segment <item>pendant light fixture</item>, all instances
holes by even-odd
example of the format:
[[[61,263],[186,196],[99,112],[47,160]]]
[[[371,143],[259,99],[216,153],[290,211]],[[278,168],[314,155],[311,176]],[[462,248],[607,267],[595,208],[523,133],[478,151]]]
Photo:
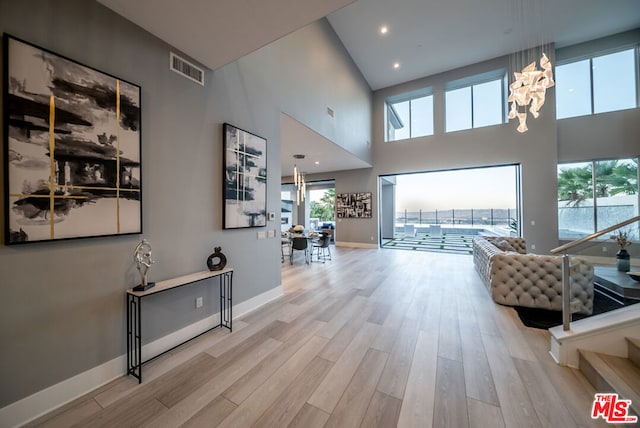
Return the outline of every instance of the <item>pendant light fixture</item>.
[[[524,134],[528,129],[526,122],[528,112],[535,118],[539,118],[539,112],[545,102],[546,90],[554,86],[553,69],[552,64],[544,50],[551,51],[553,45],[544,39],[548,36],[545,31],[544,0],[517,0],[512,3],[513,11],[513,28],[506,29],[505,34],[513,34],[513,29],[517,29],[527,39],[532,40],[534,34],[538,35],[537,48],[531,48],[525,45],[521,52],[512,54],[511,68],[514,78],[509,87],[509,93],[508,100],[510,107],[508,115],[509,119],[517,118],[519,122],[517,131]],[[538,58],[540,67],[536,67]]]
[[[299,170],[296,163],[294,165],[293,175],[294,179],[294,184],[296,189],[296,193],[297,197],[296,198],[297,204],[299,207],[300,202],[304,201],[305,196],[306,192],[306,183],[304,173]],[[292,156],[297,160],[301,160],[305,159],[305,154],[296,154]]]

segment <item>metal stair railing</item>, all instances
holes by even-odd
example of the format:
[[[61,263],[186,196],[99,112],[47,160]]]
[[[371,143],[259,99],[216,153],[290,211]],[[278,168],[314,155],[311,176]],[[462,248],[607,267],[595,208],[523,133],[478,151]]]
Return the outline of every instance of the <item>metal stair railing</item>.
[[[629,219],[582,238],[573,241],[558,247],[551,250],[551,254],[558,254],[562,253],[562,308],[563,330],[567,331],[570,330],[571,318],[571,302],[570,263],[568,251],[601,236],[633,223],[640,221],[640,215]]]

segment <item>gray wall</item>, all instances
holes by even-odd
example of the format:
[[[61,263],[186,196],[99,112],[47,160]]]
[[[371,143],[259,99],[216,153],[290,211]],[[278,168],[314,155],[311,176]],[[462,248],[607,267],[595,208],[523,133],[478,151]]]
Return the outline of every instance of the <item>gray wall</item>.
[[[150,271],[150,279],[156,281],[206,269],[206,259],[215,246],[221,246],[234,270],[234,304],[239,303],[281,285],[279,239],[256,240],[256,229],[222,231],[222,122],[228,122],[268,139],[268,211],[280,212],[280,112],[286,111],[324,135],[367,157],[372,156],[362,148],[370,136],[370,91],[325,21],[315,23],[221,69],[205,72],[205,89],[168,70],[169,46],[94,1],[76,0],[52,1],[32,0],[17,2],[0,1],[0,30],[142,86],[143,236],[152,242],[155,262]],[[2,292],[0,307],[0,407],[124,354],[125,350],[125,290],[136,284],[136,272],[131,255],[140,236],[123,236],[0,247],[0,269]],[[215,287],[190,287],[157,296],[145,312],[145,343],[204,318],[214,310]],[[333,127],[311,119],[325,116],[327,103],[340,112]],[[194,310],[195,296],[205,296],[205,308]],[[268,229],[279,230],[279,222],[268,222]],[[317,52],[322,64],[313,63],[310,57]],[[347,120],[356,124],[355,129],[347,127]]]

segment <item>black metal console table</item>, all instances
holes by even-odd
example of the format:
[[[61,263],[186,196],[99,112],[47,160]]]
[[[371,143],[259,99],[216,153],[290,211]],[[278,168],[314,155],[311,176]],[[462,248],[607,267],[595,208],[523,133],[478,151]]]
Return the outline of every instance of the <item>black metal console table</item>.
[[[142,380],[142,365],[147,362],[207,332],[219,327],[225,327],[232,331],[232,290],[233,268],[226,268],[218,271],[204,271],[159,282],[156,282],[155,286],[145,291],[136,291],[132,289],[126,290],[127,302],[127,375],[131,375],[138,379],[140,384]],[[219,324],[169,349],[142,362],[141,302],[143,298],[165,291],[192,284],[218,276],[220,293],[220,320]]]

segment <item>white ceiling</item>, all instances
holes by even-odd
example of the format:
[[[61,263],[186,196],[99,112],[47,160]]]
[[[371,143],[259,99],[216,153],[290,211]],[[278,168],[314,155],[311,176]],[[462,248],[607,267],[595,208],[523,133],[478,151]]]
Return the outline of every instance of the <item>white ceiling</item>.
[[[292,176],[294,164],[305,174],[311,174],[323,172],[338,171],[371,167],[371,165],[354,156],[338,145],[325,138],[286,114],[282,113],[281,118],[282,147],[281,152],[282,176]],[[304,154],[305,158],[301,160],[294,159],[294,154]]]
[[[329,21],[364,76],[374,90],[487,60],[539,45],[554,42],[559,48],[640,27],[640,0],[455,0],[437,1],[415,0],[359,0],[327,16]],[[378,31],[383,24],[389,27],[385,36]],[[398,69],[393,68],[394,61],[401,63]]]
[[[324,0],[320,1],[308,0],[169,0],[97,0],[99,2],[213,70],[232,62],[251,52],[300,28],[354,1],[355,0]]]
[[[393,85],[504,55],[536,45],[552,42],[561,47],[640,27],[640,0],[344,0],[181,0],[97,0],[103,4],[211,69],[217,69],[328,14],[329,21],[373,90]],[[307,153],[308,173],[361,168],[369,166],[338,146],[286,115],[281,116],[282,176],[290,175],[293,153]],[[378,29],[385,24],[389,29],[387,36],[381,36]],[[319,165],[312,164],[314,156],[320,161]],[[393,68],[394,61],[401,63],[398,69]]]

